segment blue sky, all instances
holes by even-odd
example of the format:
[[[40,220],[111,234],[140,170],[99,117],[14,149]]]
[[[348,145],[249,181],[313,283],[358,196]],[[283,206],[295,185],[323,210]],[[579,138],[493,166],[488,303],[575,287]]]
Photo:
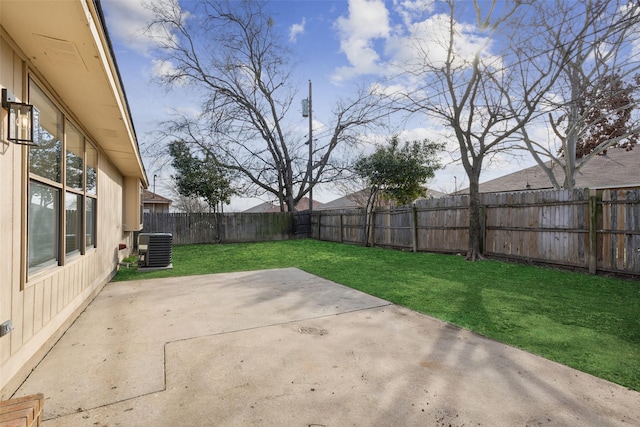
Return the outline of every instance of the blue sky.
[[[437,37],[437,26],[434,21],[438,11],[433,0],[354,0],[344,1],[322,0],[276,0],[269,2],[275,24],[297,61],[293,81],[299,84],[297,88],[300,100],[307,97],[308,79],[313,81],[314,128],[331,122],[331,107],[338,98],[355,90],[359,83],[383,76],[397,64],[407,60],[406,44],[410,37],[418,33],[423,37]],[[157,59],[152,56],[151,41],[141,33],[152,17],[141,0],[101,0],[114,50],[127,95],[139,141],[143,149],[153,144],[155,137],[152,132],[158,129],[162,121],[167,119],[172,108],[198,108],[189,93],[178,89],[169,92],[152,81],[159,69]],[[156,174],[156,192],[169,197],[170,193],[166,187],[170,182],[170,167],[157,163],[151,156],[143,154],[151,188]],[[449,164],[428,184],[434,189],[452,191],[455,181],[459,185],[467,180],[461,165]],[[431,123],[424,117],[416,116],[400,135],[411,140],[433,137],[437,125]],[[496,158],[493,164],[487,165],[482,181],[520,169],[531,162],[505,158]],[[342,196],[337,190],[328,187],[314,191],[315,198],[323,202]],[[263,201],[255,199],[246,200],[234,199],[230,210],[243,210]],[[470,37],[462,42],[472,47],[479,41]],[[189,9],[190,1],[180,1],[182,8]],[[372,140],[384,140],[385,135],[369,136]],[[443,154],[443,162],[450,163],[450,156]]]

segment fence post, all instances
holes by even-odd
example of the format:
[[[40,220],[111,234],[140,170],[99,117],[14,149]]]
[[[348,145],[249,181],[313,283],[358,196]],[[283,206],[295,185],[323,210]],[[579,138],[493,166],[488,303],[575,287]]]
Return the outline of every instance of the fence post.
[[[340,219],[339,223],[340,227],[340,243],[343,243],[344,241],[344,234],[343,230],[344,226],[343,221],[343,215],[341,211],[340,215]]]
[[[370,227],[370,224],[367,222],[371,220],[371,218],[367,212],[366,208],[364,211],[364,217],[362,221],[363,229],[363,234],[362,232],[363,240],[363,246],[368,246],[369,240],[369,236],[367,227]]]
[[[589,247],[588,266],[590,274],[596,274],[597,268],[597,190],[591,189],[589,192]]]
[[[370,234],[371,247],[375,247],[376,245],[376,211],[375,207],[372,213],[371,223],[370,225],[371,229]]]
[[[487,215],[487,207],[485,203],[480,206],[480,225],[481,229],[480,238],[481,236],[480,245],[480,253],[484,255],[486,248],[486,237],[487,229],[486,231]]]
[[[412,205],[411,217],[412,237],[412,251],[417,253],[418,249],[418,244],[417,221],[417,209],[415,205]]]

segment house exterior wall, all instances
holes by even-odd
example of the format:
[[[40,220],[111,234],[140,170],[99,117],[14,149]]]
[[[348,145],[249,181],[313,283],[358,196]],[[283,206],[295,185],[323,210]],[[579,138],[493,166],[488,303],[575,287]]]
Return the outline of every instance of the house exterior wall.
[[[21,226],[19,213],[20,203],[20,186],[22,173],[21,154],[19,148],[2,142],[0,148],[0,200],[4,201],[0,205],[0,257],[3,261],[0,265],[0,323],[11,318],[12,306],[12,296],[14,285],[14,272],[18,270],[18,279],[20,272],[20,234]],[[14,52],[4,40],[0,40],[0,75],[3,79],[2,86],[22,87],[22,74],[15,65]],[[11,346],[12,334],[0,337],[0,386],[3,386],[8,378],[4,364],[11,356]],[[7,112],[2,108],[0,116],[3,131],[6,126]]]
[[[6,140],[7,111],[2,107],[0,147],[0,261],[0,323],[10,320],[14,330],[0,338],[0,400],[9,398],[29,373],[99,291],[116,273],[119,260],[129,254],[129,249],[119,250],[119,243],[125,243],[128,249],[133,247],[133,231],[125,231],[124,216],[140,208],[138,201],[134,207],[127,206],[124,188],[125,180],[137,182],[136,187],[140,187],[140,178],[125,177],[113,164],[100,146],[93,142],[98,152],[97,164],[96,223],[95,245],[71,256],[61,255],[63,261],[29,273],[27,244],[28,240],[29,179],[28,172],[29,148]],[[0,32],[0,87],[8,89],[23,102],[27,102],[28,79],[37,75],[36,71],[29,68],[27,60],[15,44],[4,32]],[[82,123],[76,123],[83,131],[84,137],[91,141],[93,129],[85,129]],[[38,82],[47,86],[46,76],[38,75]],[[73,116],[73,112],[59,106],[63,114]],[[59,226],[65,231],[61,220]]]
[[[144,213],[152,213],[156,214],[165,213],[169,213],[170,211],[170,205],[167,203],[151,203],[145,202],[143,206],[144,208]]]

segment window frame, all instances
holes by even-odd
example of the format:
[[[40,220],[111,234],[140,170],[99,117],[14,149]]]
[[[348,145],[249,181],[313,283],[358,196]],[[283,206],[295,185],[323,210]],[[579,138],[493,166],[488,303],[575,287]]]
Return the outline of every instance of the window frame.
[[[51,107],[56,118],[54,125],[56,134],[52,136],[57,139],[52,146],[56,148],[52,152],[57,163],[52,165],[53,174],[47,174],[43,169],[33,171],[37,152],[33,153],[32,149],[45,150],[44,147],[37,148],[27,147],[27,156],[26,162],[28,179],[27,183],[26,236],[26,269],[27,279],[49,269],[62,265],[64,248],[61,244],[63,238],[64,224],[64,219],[62,206],[64,206],[64,161],[63,157],[64,147],[64,116],[61,110],[52,100],[45,90],[33,80],[29,78],[28,89],[30,102],[34,105],[34,115],[38,122],[34,124],[34,137],[39,134],[40,125],[43,120],[42,113],[47,107]],[[34,209],[32,205],[33,189],[36,185],[55,190],[57,194],[57,201],[53,208],[58,212],[54,213],[54,222],[56,229],[53,233],[55,237],[54,242],[54,258],[31,266],[31,259],[36,258],[32,253],[32,247],[37,247],[34,243],[37,237],[32,234],[32,216]],[[36,106],[34,88],[39,91],[39,96],[43,97],[43,103]],[[48,134],[52,135],[49,130],[45,129]],[[44,175],[37,173],[44,171]]]
[[[85,137],[75,125],[66,118],[63,113],[64,122],[63,155],[64,184],[64,200],[65,204],[64,215],[64,229],[65,233],[64,238],[64,257],[62,265],[69,259],[81,254],[85,254],[84,221],[84,210],[86,207],[84,203],[85,189],[85,178],[86,170],[85,165],[86,161],[85,148]],[[82,156],[78,156],[82,162],[81,167],[80,188],[75,187],[70,181],[69,148],[69,136],[71,132],[75,132],[79,138],[79,147],[82,151]],[[76,197],[76,210],[79,211],[76,215],[75,233],[76,239],[76,248],[70,251],[67,245],[69,241],[70,234],[68,229],[69,223],[69,211],[66,209],[67,197],[71,195]],[[78,197],[80,201],[78,204]]]
[[[83,245],[85,253],[97,248],[98,234],[98,211],[99,157],[99,151],[96,145],[86,137],[84,139],[84,181],[83,185],[84,195],[83,201],[84,205],[82,217],[83,229]],[[88,200],[93,202],[92,220],[92,241],[87,244],[88,229],[87,204]],[[88,187],[89,173],[90,167],[94,172],[94,183],[90,190]],[[95,166],[91,166],[88,156],[90,147],[95,156]]]
[[[95,143],[91,142],[81,127],[70,118],[68,113],[56,103],[43,84],[30,76],[27,80],[29,98],[34,105],[34,89],[39,91],[38,97],[43,98],[42,103],[47,102],[57,115],[55,125],[59,140],[59,152],[52,152],[52,156],[59,164],[52,166],[53,175],[43,176],[37,172],[47,173],[47,169],[32,170],[33,152],[37,147],[24,147],[25,159],[25,176],[24,185],[26,189],[24,224],[24,283],[23,288],[40,275],[48,273],[97,248],[98,211],[98,178],[100,153]],[[31,266],[32,255],[36,253],[35,244],[36,236],[32,234],[33,227],[32,220],[34,213],[32,189],[35,185],[53,189],[57,192],[57,202],[54,222],[56,229],[53,234],[57,236],[55,240],[54,258]],[[74,199],[76,220],[68,223],[67,201]],[[73,234],[75,247],[71,251],[66,245]],[[75,176],[70,183],[68,179],[70,173],[81,174],[81,177]],[[89,182],[87,178],[91,172],[93,180],[87,189]],[[87,210],[89,204],[92,209],[88,214]],[[75,158],[69,162],[70,156]],[[89,238],[87,232],[91,233]]]

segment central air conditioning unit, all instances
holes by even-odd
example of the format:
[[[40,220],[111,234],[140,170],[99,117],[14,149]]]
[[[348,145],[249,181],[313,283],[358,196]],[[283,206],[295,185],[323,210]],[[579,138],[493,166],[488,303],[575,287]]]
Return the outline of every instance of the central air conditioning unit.
[[[140,233],[138,236],[138,270],[149,270],[172,269],[172,234],[168,233]]]

